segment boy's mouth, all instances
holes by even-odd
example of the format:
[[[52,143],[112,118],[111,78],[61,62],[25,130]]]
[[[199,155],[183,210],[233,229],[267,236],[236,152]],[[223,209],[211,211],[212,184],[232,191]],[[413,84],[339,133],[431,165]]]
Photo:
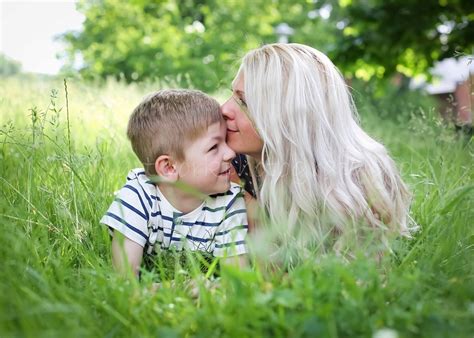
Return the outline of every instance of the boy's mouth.
[[[239,131],[237,130],[235,130],[227,128],[227,130],[228,134],[230,132],[231,133],[235,133]]]
[[[219,173],[219,175],[224,175],[222,176],[226,175],[229,175],[231,170],[229,167],[228,169]]]

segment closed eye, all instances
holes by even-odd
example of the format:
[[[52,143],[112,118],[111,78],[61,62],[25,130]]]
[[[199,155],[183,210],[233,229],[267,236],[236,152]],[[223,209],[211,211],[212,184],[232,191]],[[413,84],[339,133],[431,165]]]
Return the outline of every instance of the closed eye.
[[[208,151],[211,151],[217,149],[217,144],[213,145],[211,148],[210,147]]]
[[[247,107],[247,103],[241,98],[237,96],[233,95],[235,96],[233,96],[235,101],[236,101],[238,105],[245,108]]]

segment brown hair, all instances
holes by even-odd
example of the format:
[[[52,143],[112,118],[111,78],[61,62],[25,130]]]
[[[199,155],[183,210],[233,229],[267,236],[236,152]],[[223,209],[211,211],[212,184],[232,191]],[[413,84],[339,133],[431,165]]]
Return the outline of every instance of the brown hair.
[[[212,124],[223,120],[219,104],[216,100],[202,92],[196,90],[178,89],[167,89],[148,94],[134,110],[129,120],[127,131],[127,135],[131,142],[133,150],[144,166],[147,175],[157,175],[154,163],[159,156],[166,154],[172,156],[177,160],[184,160],[184,147],[186,142],[191,142],[201,135]]]

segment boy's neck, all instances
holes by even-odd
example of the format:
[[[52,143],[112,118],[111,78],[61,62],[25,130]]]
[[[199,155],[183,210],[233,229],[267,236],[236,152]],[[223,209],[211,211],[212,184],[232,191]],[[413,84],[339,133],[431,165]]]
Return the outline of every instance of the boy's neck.
[[[181,212],[185,214],[190,212],[194,210],[203,203],[204,199],[183,191],[180,189],[170,184],[161,183],[157,185],[161,192],[172,206]]]

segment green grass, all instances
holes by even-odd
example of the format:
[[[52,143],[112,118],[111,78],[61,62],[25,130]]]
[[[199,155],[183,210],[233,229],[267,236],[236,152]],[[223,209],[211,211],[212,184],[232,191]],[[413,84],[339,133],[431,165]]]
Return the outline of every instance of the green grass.
[[[69,116],[68,120],[63,80],[42,80],[15,77],[0,80],[0,222],[2,229],[0,240],[0,337],[127,337],[134,336],[173,337],[189,336],[206,337],[224,336],[331,337],[370,337],[383,328],[394,329],[399,337],[472,337],[474,330],[474,189],[473,142],[460,138],[433,118],[418,116],[402,124],[377,118],[369,112],[362,111],[364,128],[389,147],[414,195],[411,214],[421,228],[412,240],[398,239],[393,242],[394,254],[378,265],[361,255],[348,264],[333,256],[320,257],[306,261],[286,273],[276,272],[222,270],[217,288],[201,289],[199,298],[190,297],[185,282],[197,274],[196,269],[182,269],[177,261],[168,260],[175,270],[175,284],[166,283],[156,292],[150,291],[153,281],[160,280],[160,274],[152,271],[144,274],[142,282],[121,279],[111,270],[110,241],[106,229],[97,222],[112,200],[113,192],[120,188],[129,169],[138,165],[125,138],[125,126],[130,111],[151,87],[128,86],[113,82],[100,86],[86,85],[74,80],[68,83]]]

